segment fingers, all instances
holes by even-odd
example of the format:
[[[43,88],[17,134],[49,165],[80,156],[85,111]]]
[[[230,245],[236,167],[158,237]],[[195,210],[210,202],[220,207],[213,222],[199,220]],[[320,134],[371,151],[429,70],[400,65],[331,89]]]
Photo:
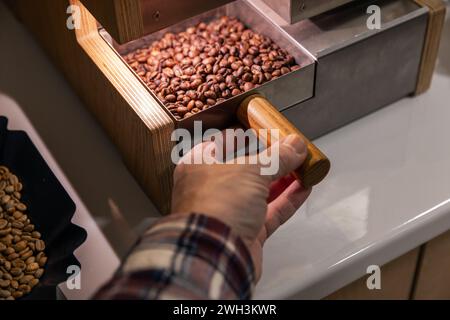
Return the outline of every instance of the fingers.
[[[269,191],[269,196],[267,200],[267,204],[271,202],[280,196],[292,183],[296,178],[292,175],[288,175],[288,176],[278,179],[278,180],[271,183]]]
[[[206,141],[208,142],[203,142],[196,145],[187,153],[180,159],[179,164],[191,164],[200,163],[204,162],[204,160],[214,159],[214,143],[210,141]]]
[[[304,189],[299,182],[296,180],[291,183],[291,184],[280,196],[271,202],[268,206],[268,211],[265,225],[266,231],[265,238],[269,237],[282,225],[291,218],[300,207],[306,200],[311,193],[311,189]]]
[[[196,145],[186,154],[181,158],[179,163],[183,163],[187,164],[198,163],[202,160],[205,160],[201,163],[205,163],[224,162],[229,154],[234,155],[237,151],[238,144],[236,140],[236,136],[232,135],[233,139],[227,139],[227,134],[236,130],[242,130],[241,127],[236,125],[221,131],[216,130],[203,137],[204,141]],[[247,145],[247,139],[244,144]]]
[[[307,156],[307,148],[305,143],[303,139],[298,135],[292,134],[282,139],[276,143],[271,146],[268,151],[262,151],[267,152],[273,157],[274,154],[279,156],[274,158],[279,163],[278,169],[275,173],[270,175],[271,180],[274,181],[286,176],[293,171],[300,167],[306,158]],[[261,158],[265,157],[261,153],[261,154],[257,156]]]

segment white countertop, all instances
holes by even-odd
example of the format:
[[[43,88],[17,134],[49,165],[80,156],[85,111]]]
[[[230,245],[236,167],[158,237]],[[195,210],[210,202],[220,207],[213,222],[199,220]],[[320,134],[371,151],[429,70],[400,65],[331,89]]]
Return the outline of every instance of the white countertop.
[[[447,19],[439,59],[431,89],[421,96],[404,99],[319,139],[314,142],[328,155],[332,163],[332,171],[328,178],[316,188],[304,207],[300,209],[295,217],[270,239],[265,248],[263,277],[257,288],[256,298],[321,298],[366,274],[368,265],[382,265],[450,228],[450,19]]]
[[[402,100],[315,141],[331,159],[334,168],[327,180],[315,189],[311,197],[292,220],[268,241],[266,246],[263,277],[256,291],[256,298],[321,298],[365,274],[367,266],[373,264],[382,265],[450,228],[450,109],[450,22],[447,18],[443,45],[432,88],[423,95]],[[144,224],[159,215],[127,171],[114,147],[60,74],[24,29],[16,23],[0,2],[0,43],[9,43],[0,50],[0,94],[15,101],[27,116],[67,178],[117,255],[123,257]],[[90,269],[100,262],[87,259],[89,248],[80,249],[83,268]],[[111,267],[105,267],[103,278],[112,272]]]

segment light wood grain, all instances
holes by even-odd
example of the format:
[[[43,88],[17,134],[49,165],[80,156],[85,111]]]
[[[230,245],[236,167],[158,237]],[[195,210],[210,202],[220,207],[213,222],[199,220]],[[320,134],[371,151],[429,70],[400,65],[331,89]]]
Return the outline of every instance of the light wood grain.
[[[144,35],[144,28],[141,4],[141,0],[80,0],[83,4],[103,27],[109,32],[118,43],[125,43],[139,38]]]
[[[425,41],[422,55],[418,79],[415,94],[420,94],[428,90],[431,84],[435,66],[438,54],[440,41],[445,18],[446,8],[445,3],[441,0],[415,0],[416,3],[429,9],[427,29]]]
[[[378,300],[382,299],[399,300],[405,300],[410,298],[410,295],[413,284],[417,261],[419,253],[419,247],[390,262],[381,267],[381,290],[368,290],[366,282],[368,276],[365,276],[355,281],[327,297],[328,300]]]
[[[430,241],[424,245],[418,273],[417,281],[413,295],[414,299],[450,299],[450,230],[442,235]]]
[[[89,109],[97,118],[118,148],[128,168],[158,208],[163,213],[169,213],[172,182],[173,165],[169,158],[173,145],[170,139],[174,126],[173,122],[148,91],[98,33],[96,21],[78,0],[71,1],[72,4],[79,5],[82,9],[82,28],[74,32],[66,28],[68,0],[42,0],[38,1],[19,0],[11,2],[18,15],[34,34],[62,71]]]
[[[308,155],[302,166],[293,173],[300,179],[304,187],[309,188],[317,184],[323,180],[330,170],[330,162],[328,158],[310,141],[264,97],[257,95],[249,97],[243,101],[237,112],[238,118],[242,124],[248,128],[256,129],[257,134],[259,129],[278,129],[280,139],[291,134],[297,134],[305,141],[308,151]],[[266,142],[270,145],[276,141],[269,141]]]

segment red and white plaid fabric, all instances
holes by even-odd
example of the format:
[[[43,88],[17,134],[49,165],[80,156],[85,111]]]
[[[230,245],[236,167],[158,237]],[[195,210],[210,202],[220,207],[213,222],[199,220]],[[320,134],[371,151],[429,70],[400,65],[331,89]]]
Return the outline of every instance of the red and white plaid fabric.
[[[162,219],[147,230],[115,276],[96,294],[95,299],[250,299],[254,284],[254,268],[252,260],[247,248],[240,238],[233,234],[228,226],[217,220],[200,214],[172,215]]]

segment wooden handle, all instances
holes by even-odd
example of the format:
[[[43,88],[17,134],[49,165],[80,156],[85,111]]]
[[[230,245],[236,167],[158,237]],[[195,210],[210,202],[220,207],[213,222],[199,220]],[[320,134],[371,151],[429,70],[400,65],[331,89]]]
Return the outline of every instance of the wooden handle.
[[[430,88],[438,55],[441,38],[445,21],[446,11],[446,4],[441,0],[415,0],[416,3],[423,7],[427,7],[428,11],[428,17],[427,28],[422,54],[421,61],[415,94],[417,95],[425,92]]]
[[[308,153],[307,157],[302,166],[293,173],[301,182],[304,187],[309,188],[317,184],[323,180],[330,170],[330,160],[312,143],[287,119],[266,99],[259,95],[252,95],[243,101],[237,111],[237,116],[240,122],[248,128],[252,128],[258,133],[259,129],[278,129],[280,139],[291,134],[296,134],[303,138],[307,145]],[[267,140],[269,146],[276,141]]]

